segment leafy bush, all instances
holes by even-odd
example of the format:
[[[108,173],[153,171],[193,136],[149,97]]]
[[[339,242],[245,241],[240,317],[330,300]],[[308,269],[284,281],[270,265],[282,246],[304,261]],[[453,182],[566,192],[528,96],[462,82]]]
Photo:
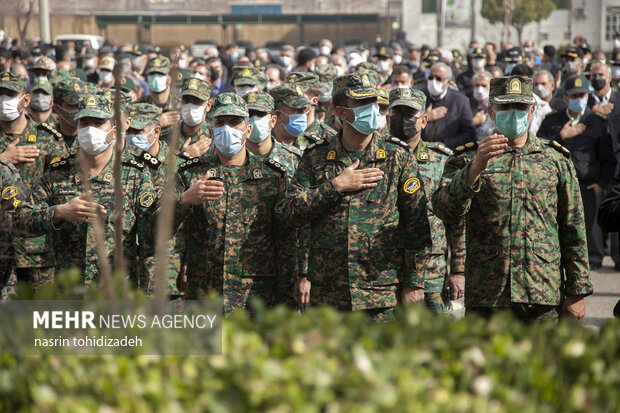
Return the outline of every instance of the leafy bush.
[[[524,326],[502,313],[488,322],[475,318],[456,321],[448,317],[435,317],[419,306],[406,309],[397,320],[384,325],[372,325],[363,314],[342,314],[327,308],[313,308],[301,316],[284,308],[265,310],[258,302],[254,318],[239,311],[224,322],[223,356],[0,356],[0,411],[63,412],[154,412],[249,412],[373,412],[382,411],[431,412],[617,412],[620,408],[620,325],[616,319],[595,332],[569,321],[556,326],[544,325]]]

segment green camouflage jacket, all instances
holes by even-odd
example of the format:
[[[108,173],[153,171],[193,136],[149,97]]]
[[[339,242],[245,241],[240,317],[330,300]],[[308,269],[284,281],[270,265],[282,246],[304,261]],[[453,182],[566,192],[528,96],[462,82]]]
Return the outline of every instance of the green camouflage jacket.
[[[309,145],[316,142],[320,140],[320,139],[329,140],[336,134],[335,130],[325,124],[315,120],[304,132],[304,133],[297,137],[295,140],[294,146],[298,148],[303,152]]]
[[[458,148],[446,164],[440,187],[433,196],[433,204],[436,214],[447,223],[456,225],[464,216],[466,221],[466,257],[465,272],[466,284],[465,305],[506,307],[513,303],[523,303],[547,305],[559,305],[564,295],[587,295],[593,293],[589,273],[583,209],[576,173],[567,151],[557,143],[544,141],[531,134],[523,148],[509,148],[501,155],[492,159],[478,181],[470,188],[467,176],[470,164],[476,153],[474,143]]]
[[[10,163],[0,159],[0,265],[0,288],[4,287],[8,281],[15,264],[13,231],[12,230],[12,219],[13,213],[20,203],[26,199],[26,194],[24,186],[17,169]]]

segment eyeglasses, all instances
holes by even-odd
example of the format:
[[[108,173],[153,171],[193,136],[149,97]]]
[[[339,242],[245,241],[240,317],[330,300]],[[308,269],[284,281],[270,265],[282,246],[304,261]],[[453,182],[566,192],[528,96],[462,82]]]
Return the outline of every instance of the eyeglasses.
[[[436,76],[432,75],[434,76],[430,76],[429,75],[428,80],[439,80],[437,81],[442,82],[446,79],[442,79],[441,77]]]

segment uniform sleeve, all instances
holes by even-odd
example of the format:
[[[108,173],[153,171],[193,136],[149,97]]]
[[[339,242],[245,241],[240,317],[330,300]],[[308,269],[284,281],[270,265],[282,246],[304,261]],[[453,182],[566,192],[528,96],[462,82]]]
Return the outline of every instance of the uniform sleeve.
[[[156,213],[160,202],[150,176],[145,170],[140,175],[139,183],[136,188],[137,196],[135,210],[136,218],[135,229],[135,233],[125,239],[125,251],[138,250],[134,257],[128,257],[126,258],[136,260],[132,263],[137,266],[137,274],[133,273],[139,278],[139,285],[145,287],[149,285],[148,281],[154,276],[155,263],[154,261],[156,246],[155,228]]]
[[[468,182],[468,170],[471,163],[464,155],[450,157],[446,163],[439,187],[432,196],[432,201],[435,213],[441,219],[448,225],[457,225],[467,213],[471,206],[471,201],[475,194],[480,191],[480,179],[471,187]]]
[[[283,198],[276,206],[276,213],[281,214],[284,220],[297,227],[310,223],[327,212],[327,210],[341,201],[343,197],[334,187],[330,179],[318,185],[313,185],[313,174],[309,156],[304,155]]]
[[[424,288],[424,280],[425,270],[428,266],[432,245],[428,215],[427,203],[417,163],[413,157],[413,153],[409,151],[398,182],[398,207],[400,215],[399,225],[404,243],[404,264],[399,275],[399,280],[403,286]]]
[[[15,211],[14,220],[14,228],[19,232],[21,236],[30,237],[40,236],[52,232],[56,229],[53,224],[53,217],[56,206],[51,206],[47,203],[51,192],[51,182],[49,174],[44,174],[32,188],[31,198]]]
[[[181,205],[180,200],[181,195],[190,188],[188,183],[189,181],[186,177],[184,172],[179,171],[176,176],[176,181],[175,190],[176,192],[175,199],[174,225],[173,229],[175,232],[178,231],[184,221],[188,218],[191,213],[192,206],[186,207]]]
[[[450,224],[446,225],[446,234],[448,243],[450,250],[450,274],[455,274],[464,275],[465,269],[465,260],[466,256],[465,241],[465,219],[463,218],[456,224]]]
[[[573,164],[569,159],[563,158],[560,162],[560,183],[558,189],[558,209],[557,214],[562,266],[565,271],[566,282],[564,291],[567,296],[592,294],[593,290],[589,274],[588,257],[582,200],[576,173]]]

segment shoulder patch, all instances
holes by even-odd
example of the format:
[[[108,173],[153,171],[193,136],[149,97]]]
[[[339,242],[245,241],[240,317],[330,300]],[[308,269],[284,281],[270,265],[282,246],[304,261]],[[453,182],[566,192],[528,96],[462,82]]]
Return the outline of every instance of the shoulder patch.
[[[286,173],[288,171],[287,170],[283,165],[276,161],[272,159],[269,159],[263,162],[273,169],[282,173]]]
[[[312,149],[316,147],[325,145],[329,143],[326,139],[319,139],[319,140],[311,144],[307,147],[306,146],[306,150],[308,150]]]
[[[199,158],[194,158],[180,164],[179,167],[179,171],[188,169],[194,166],[199,163]]]
[[[384,140],[387,142],[389,142],[400,146],[409,151],[411,150],[411,147],[405,142],[395,137],[391,136],[390,136]]]
[[[38,125],[43,129],[49,132],[53,136],[58,139],[62,139],[63,138],[62,134],[46,122],[42,122],[42,123]]]
[[[133,167],[142,171],[144,168],[145,167],[143,163],[138,162],[133,159],[128,159],[130,160],[125,160],[124,159],[123,164]]]
[[[138,157],[143,163],[154,169],[157,169],[160,165],[160,163],[158,159],[147,152],[143,151]]]
[[[553,148],[559,152],[567,158],[570,158],[570,151],[554,140],[549,140],[551,141],[548,141],[547,145]]]
[[[473,141],[457,147],[452,151],[454,156],[467,152],[471,150],[477,150],[478,146],[478,142],[477,141]]]

